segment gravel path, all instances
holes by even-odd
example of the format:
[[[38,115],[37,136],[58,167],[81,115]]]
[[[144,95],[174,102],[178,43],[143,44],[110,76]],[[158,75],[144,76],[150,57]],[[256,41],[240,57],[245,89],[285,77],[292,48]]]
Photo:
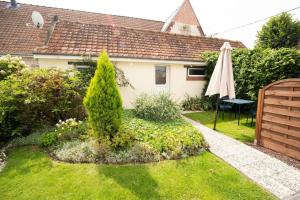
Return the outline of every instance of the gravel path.
[[[300,191],[300,171],[292,166],[289,166],[281,161],[255,149],[229,137],[219,133],[197,122],[190,119],[183,117],[188,121],[194,125],[203,135],[210,147],[210,151],[231,165],[251,179],[272,193],[276,196],[281,199],[298,199]]]

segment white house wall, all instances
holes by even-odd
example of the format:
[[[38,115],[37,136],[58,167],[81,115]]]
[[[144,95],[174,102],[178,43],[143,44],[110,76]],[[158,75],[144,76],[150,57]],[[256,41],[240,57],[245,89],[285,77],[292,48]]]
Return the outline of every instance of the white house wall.
[[[114,64],[120,69],[124,71],[125,76],[129,81],[133,87],[120,88],[120,92],[122,97],[123,103],[124,108],[132,108],[136,97],[142,93],[146,93],[151,94],[156,93],[160,90],[155,83],[155,66],[167,66],[168,68],[169,75],[167,78],[169,82],[167,89],[175,100],[179,103],[184,99],[187,94],[191,96],[200,96],[206,81],[200,80],[194,81],[186,80],[186,69],[183,64],[166,64],[158,62],[157,63],[149,62],[139,62],[119,61],[115,61]],[[75,61],[68,59],[50,59],[38,58],[39,66],[47,68],[52,67],[56,67],[60,69],[68,69],[73,68],[73,65],[68,65],[68,61]]]

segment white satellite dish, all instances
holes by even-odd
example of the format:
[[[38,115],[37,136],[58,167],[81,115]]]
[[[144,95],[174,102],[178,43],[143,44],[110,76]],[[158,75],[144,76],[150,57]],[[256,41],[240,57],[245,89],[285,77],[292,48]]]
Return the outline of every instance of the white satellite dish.
[[[42,16],[39,12],[35,11],[33,11],[32,14],[32,20],[34,24],[37,28],[42,28],[44,24],[44,20]]]

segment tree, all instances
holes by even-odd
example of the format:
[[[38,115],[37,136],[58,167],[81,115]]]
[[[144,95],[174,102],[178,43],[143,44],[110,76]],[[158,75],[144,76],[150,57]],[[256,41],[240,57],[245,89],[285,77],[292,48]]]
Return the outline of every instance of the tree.
[[[282,13],[281,15],[275,16],[270,19],[262,28],[260,32],[258,32],[257,38],[256,47],[267,48],[271,48],[276,49],[284,47],[287,48],[292,48],[296,46],[298,41],[300,37],[300,21],[297,21],[293,20],[292,15],[287,13]]]
[[[110,139],[117,132],[119,128],[121,123],[122,107],[122,103],[115,78],[115,72],[113,64],[110,61],[106,51],[103,50],[98,60],[97,64],[97,68],[88,88],[87,93],[84,99],[84,104],[87,110],[89,122],[94,132],[98,137],[103,136],[109,136]]]

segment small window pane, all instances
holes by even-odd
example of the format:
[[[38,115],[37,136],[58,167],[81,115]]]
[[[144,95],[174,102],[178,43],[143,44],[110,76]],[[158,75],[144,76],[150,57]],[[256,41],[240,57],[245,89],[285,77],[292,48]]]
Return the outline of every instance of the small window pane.
[[[156,68],[155,72],[156,84],[166,84],[166,67],[156,67],[155,70]]]
[[[203,68],[190,68],[188,69],[189,71],[188,75],[191,76],[205,76],[205,69]]]

